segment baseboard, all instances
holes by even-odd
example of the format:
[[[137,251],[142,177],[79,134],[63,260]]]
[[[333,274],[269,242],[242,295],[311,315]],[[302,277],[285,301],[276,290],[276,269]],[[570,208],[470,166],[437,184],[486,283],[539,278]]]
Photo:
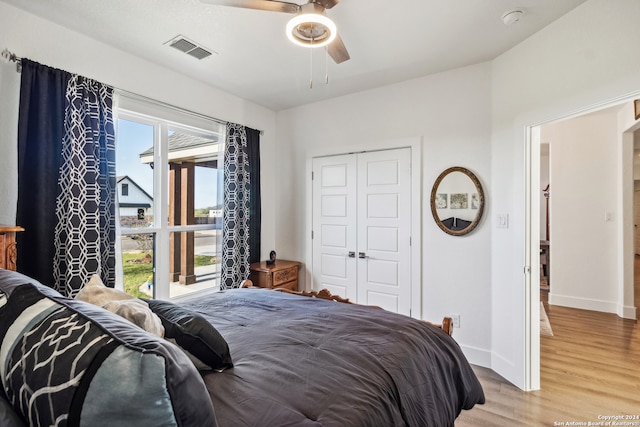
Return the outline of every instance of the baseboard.
[[[616,313],[619,315],[617,316],[627,319],[637,320],[637,311],[636,307],[632,306],[624,306],[618,305],[617,308]]]
[[[491,368],[491,352],[486,350],[470,346],[460,345],[460,347],[462,350],[469,363],[475,365],[487,368]],[[455,336],[455,329],[454,334]]]
[[[618,314],[618,307],[616,302],[591,299],[564,295],[559,295],[551,293],[549,296],[549,304],[573,308],[595,311]]]
[[[522,373],[516,368],[515,364],[499,354],[493,352],[491,355],[491,369],[506,380],[522,390],[524,390],[524,378]]]

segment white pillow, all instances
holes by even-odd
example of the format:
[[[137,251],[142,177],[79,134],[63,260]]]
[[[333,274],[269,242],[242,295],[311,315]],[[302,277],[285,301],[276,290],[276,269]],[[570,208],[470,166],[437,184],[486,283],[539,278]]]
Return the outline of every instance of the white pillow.
[[[147,303],[124,292],[111,288],[105,286],[98,275],[93,275],[87,284],[76,295],[75,299],[93,304],[99,306],[124,318],[148,332],[163,338],[164,336],[164,328],[160,319],[157,315],[150,310]]]

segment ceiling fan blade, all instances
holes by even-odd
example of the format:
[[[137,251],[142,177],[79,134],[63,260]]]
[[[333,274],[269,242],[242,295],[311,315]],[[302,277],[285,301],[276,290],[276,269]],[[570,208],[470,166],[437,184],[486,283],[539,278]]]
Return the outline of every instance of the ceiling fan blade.
[[[292,13],[294,14],[299,12],[300,8],[298,4],[274,0],[200,0],[201,2],[211,4],[230,7],[245,8],[250,9],[270,11],[279,12]]]
[[[316,3],[322,5],[325,9],[329,9],[333,7],[338,4],[340,0],[316,0]]]
[[[330,43],[327,47],[328,53],[337,65],[350,59],[349,54],[340,36],[341,35],[337,35],[333,42]]]

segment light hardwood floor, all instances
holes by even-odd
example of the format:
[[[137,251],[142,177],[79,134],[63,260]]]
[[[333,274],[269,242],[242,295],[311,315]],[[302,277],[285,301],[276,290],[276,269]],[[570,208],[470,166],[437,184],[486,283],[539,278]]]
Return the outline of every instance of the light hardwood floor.
[[[598,417],[613,415],[631,416],[637,419],[619,420],[636,424],[625,424],[640,426],[640,326],[636,321],[619,318],[611,314],[548,305],[546,292],[541,291],[541,296],[555,336],[541,336],[541,391],[523,392],[489,369],[474,367],[484,389],[487,403],[462,412],[455,423],[456,427],[481,426],[557,426],[573,422],[596,423],[604,420]],[[636,256],[635,305],[640,307],[640,257]]]

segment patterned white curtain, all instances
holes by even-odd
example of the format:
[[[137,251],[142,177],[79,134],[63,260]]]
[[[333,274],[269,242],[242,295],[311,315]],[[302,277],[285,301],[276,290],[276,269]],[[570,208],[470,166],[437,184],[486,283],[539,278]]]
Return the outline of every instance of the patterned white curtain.
[[[224,158],[224,189],[223,228],[221,278],[220,289],[240,287],[242,281],[248,278],[250,263],[260,260],[261,210],[260,167],[260,131],[228,122]]]
[[[234,123],[228,123],[226,130],[226,140],[224,156],[224,189],[222,266],[220,288],[224,289],[238,287],[242,281],[249,277],[249,259],[250,255],[249,242],[249,186],[250,182],[249,163],[246,153],[247,139],[245,127]]]
[[[92,274],[98,273],[105,284],[112,286],[115,282],[115,191],[116,187],[115,166],[115,137],[112,111],[113,89],[99,82],[72,74],[66,89],[64,134],[62,146],[62,160],[58,180],[59,192],[56,201],[56,211],[57,221],[54,238],[55,251],[53,264],[55,287],[59,292],[72,297],[84,286]]]

